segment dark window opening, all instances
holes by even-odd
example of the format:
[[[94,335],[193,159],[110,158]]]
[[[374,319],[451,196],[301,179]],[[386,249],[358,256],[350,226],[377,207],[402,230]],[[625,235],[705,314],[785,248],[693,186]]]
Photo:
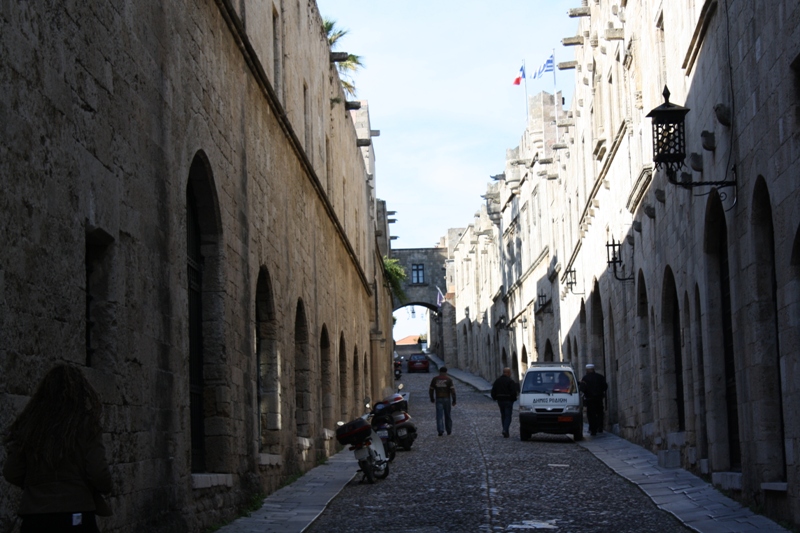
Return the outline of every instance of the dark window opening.
[[[412,264],[412,269],[411,274],[412,272],[411,283],[414,284],[422,284],[425,282],[424,275],[424,265],[420,264]]]
[[[110,279],[111,257],[110,248],[113,238],[107,233],[98,227],[86,233],[85,254],[85,336],[86,366],[92,366],[96,365],[102,353],[107,352],[113,337],[112,326],[115,321],[114,316],[115,306],[110,297]]]

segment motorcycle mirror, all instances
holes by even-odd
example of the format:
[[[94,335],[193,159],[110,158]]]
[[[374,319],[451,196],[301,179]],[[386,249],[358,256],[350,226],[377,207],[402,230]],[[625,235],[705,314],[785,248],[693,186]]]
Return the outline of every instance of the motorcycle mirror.
[[[368,406],[371,402],[371,398],[368,396],[364,398],[364,404]]]
[[[399,385],[398,383],[398,390],[402,390],[404,386],[401,382]]]
[[[343,426],[345,423],[342,421],[338,421],[337,420],[336,425],[339,427]]]

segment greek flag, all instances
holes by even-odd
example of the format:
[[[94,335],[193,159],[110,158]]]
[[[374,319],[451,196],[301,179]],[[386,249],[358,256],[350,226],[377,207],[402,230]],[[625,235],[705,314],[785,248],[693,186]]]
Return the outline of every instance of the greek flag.
[[[554,72],[554,54],[551,55],[538,70],[534,71],[530,76],[531,79],[543,78],[544,73],[549,72]]]

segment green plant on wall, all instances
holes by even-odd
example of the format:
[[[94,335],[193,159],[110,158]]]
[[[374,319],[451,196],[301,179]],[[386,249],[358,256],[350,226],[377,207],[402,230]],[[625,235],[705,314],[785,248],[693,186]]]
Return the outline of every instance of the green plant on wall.
[[[403,266],[399,264],[399,260],[389,258],[385,256],[383,258],[384,269],[386,276],[386,282],[393,295],[400,303],[404,303],[408,299],[402,287],[403,282],[407,279],[407,275]]]

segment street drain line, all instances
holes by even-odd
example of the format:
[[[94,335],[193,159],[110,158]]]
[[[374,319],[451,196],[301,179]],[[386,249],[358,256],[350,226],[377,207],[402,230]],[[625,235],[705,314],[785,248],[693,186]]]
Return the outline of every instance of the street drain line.
[[[473,420],[471,418],[469,424],[470,422],[471,429],[475,437],[484,467],[486,488],[486,515],[488,522],[488,530],[493,532],[494,526],[494,508],[492,500],[492,485],[493,487],[491,472],[484,450],[483,444],[476,426]]]

